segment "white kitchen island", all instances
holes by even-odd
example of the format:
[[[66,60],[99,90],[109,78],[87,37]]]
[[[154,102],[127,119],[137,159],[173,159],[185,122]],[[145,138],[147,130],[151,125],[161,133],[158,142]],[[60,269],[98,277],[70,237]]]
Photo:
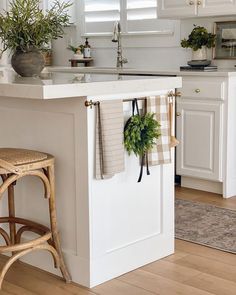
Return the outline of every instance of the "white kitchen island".
[[[17,78],[10,70],[2,71],[0,82],[0,99],[1,147],[15,147],[39,150],[53,154],[56,158],[56,188],[57,212],[64,255],[74,282],[90,287],[94,286],[151,262],[174,253],[174,158],[171,164],[151,167],[151,176],[145,175],[142,182],[138,185],[139,164],[136,157],[126,155],[125,171],[108,180],[98,180],[94,179],[95,121],[95,109],[85,108],[85,101],[89,100],[96,101],[115,99],[123,99],[162,94],[181,87],[181,78],[175,77],[119,77],[115,75],[89,75],[85,76],[69,74],[55,73],[41,79]],[[38,181],[34,177],[20,181],[16,187],[16,207],[18,215],[48,225],[47,203],[43,197],[43,189]],[[53,269],[51,257],[44,253],[38,252],[26,257],[24,261],[46,270],[59,274]],[[130,115],[130,103],[124,103],[124,116]],[[0,214],[4,215],[6,207],[6,198],[4,198]],[[30,239],[29,235],[24,239]]]

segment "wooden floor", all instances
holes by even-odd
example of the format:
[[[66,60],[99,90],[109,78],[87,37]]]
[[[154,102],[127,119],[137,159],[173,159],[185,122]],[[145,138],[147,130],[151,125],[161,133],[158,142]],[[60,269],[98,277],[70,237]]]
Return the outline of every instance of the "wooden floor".
[[[35,294],[42,295],[100,295],[149,295],[153,294],[160,295],[208,295],[212,294],[223,295],[236,295],[236,255],[231,254],[186,242],[176,240],[176,253],[173,255],[115,279],[90,290],[78,286],[74,284],[66,285],[59,279],[51,275],[21,263],[16,263],[9,272],[4,283],[1,295],[31,295]],[[236,209],[236,197],[229,200],[223,200],[219,195],[196,191],[188,189],[176,188],[176,194],[177,198],[189,199],[208,203],[227,208]],[[4,262],[5,258],[0,256],[0,265]]]

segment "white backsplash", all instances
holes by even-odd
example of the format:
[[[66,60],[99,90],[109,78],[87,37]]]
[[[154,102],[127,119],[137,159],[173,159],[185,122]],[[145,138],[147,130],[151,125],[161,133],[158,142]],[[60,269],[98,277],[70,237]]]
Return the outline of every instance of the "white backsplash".
[[[181,39],[187,36],[191,31],[194,24],[205,26],[209,31],[213,31],[213,25],[215,21],[230,20],[235,20],[235,17],[224,17],[212,18],[198,18],[183,20],[181,22],[181,32],[179,37],[179,41],[172,45],[171,42],[166,42],[166,39],[163,39],[164,47],[160,41],[156,47],[154,47],[150,40],[151,37],[147,37],[143,47],[136,48],[134,47],[124,47],[124,56],[128,58],[129,62],[125,67],[142,68],[171,69],[169,68],[178,69],[180,65],[184,65],[187,61],[191,59],[191,50],[183,49],[178,45]],[[69,43],[78,44],[83,43],[85,39],[81,39],[79,35],[79,30],[77,30],[76,26],[72,26],[65,29],[66,34],[64,38],[53,41],[53,65],[64,66],[70,66],[69,59],[72,57],[73,53],[67,49]],[[90,43],[92,47],[92,54],[95,59],[95,66],[115,66],[116,62],[116,47],[112,43],[105,43],[104,47],[100,46],[102,40],[96,41],[99,39],[94,38],[90,38]],[[236,61],[228,60],[212,61],[220,67],[234,67]],[[1,66],[9,63],[9,58],[7,53],[5,53],[0,61]],[[211,58],[211,50],[208,51],[209,58]],[[169,38],[167,36],[159,38]],[[111,44],[109,47],[105,44]]]

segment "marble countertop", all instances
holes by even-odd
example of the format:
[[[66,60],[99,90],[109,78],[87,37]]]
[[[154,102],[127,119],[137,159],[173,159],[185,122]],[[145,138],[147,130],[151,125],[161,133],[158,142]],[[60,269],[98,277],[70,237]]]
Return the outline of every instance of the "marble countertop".
[[[128,75],[121,76],[116,73],[86,73],[60,72],[44,72],[40,78],[25,78],[19,77],[11,68],[0,68],[0,92],[2,97],[15,97],[20,98],[43,99],[69,98],[76,97],[93,97],[111,95],[134,93],[142,93],[148,95],[152,93],[161,90],[176,88],[180,88],[182,85],[182,80],[178,77],[155,77]]]
[[[236,68],[220,68],[214,71],[205,72],[203,71],[181,71],[177,69],[169,69],[165,70],[161,69],[133,68],[128,68],[118,69],[114,67],[51,67],[46,70],[52,72],[56,72],[79,73],[99,73],[108,74],[110,73],[123,74],[140,75],[138,74],[148,75],[181,76],[189,76],[187,75],[196,76],[210,76],[214,77],[215,76],[220,77],[218,76],[227,77],[236,76]]]

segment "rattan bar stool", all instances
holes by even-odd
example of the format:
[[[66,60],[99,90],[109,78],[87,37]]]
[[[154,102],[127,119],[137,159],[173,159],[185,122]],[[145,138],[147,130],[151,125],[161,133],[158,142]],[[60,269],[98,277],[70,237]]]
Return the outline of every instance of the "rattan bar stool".
[[[0,254],[10,252],[12,255],[2,269],[0,273],[0,288],[1,290],[3,280],[10,266],[17,260],[23,256],[33,251],[40,250],[45,250],[50,252],[54,259],[55,268],[60,268],[62,275],[66,282],[70,282],[71,278],[66,267],[62,254],[58,233],[56,216],[55,195],[54,157],[48,154],[30,150],[7,148],[0,148],[0,174],[2,179],[2,183],[0,186],[0,201],[4,192],[8,190],[8,201],[9,217],[0,217],[0,224],[9,224],[9,233],[2,227],[0,227],[0,234],[5,241],[6,245],[0,247]],[[19,179],[26,176],[35,176],[41,179],[43,183],[45,191],[45,198],[49,201],[50,228],[32,221],[16,217],[15,213],[14,192],[14,187]],[[22,234],[27,231],[36,233],[39,237],[31,241],[22,243],[21,240]]]

